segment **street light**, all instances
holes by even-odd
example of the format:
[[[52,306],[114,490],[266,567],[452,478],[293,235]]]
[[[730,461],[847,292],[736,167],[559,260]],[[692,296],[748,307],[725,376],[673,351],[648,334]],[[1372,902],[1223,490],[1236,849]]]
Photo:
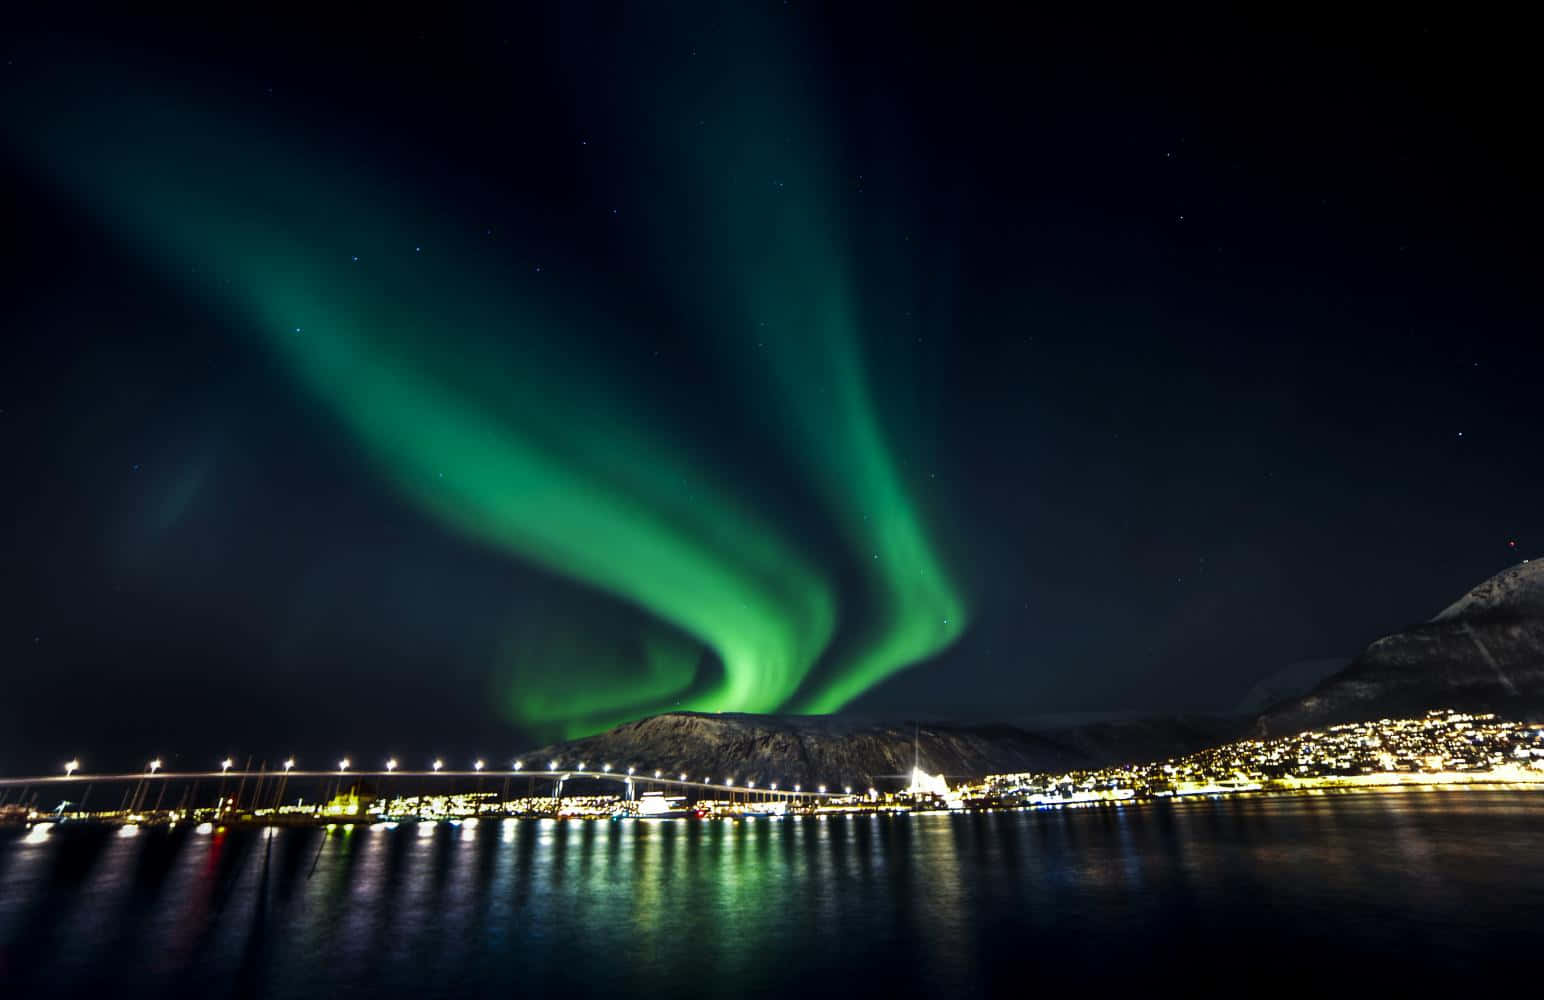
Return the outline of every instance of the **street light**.
[[[685,782],[688,777],[684,772],[680,774],[679,779],[680,781]]]
[[[657,768],[654,773],[654,777],[658,780],[661,776],[662,772]]]
[[[483,770],[485,766],[485,762],[479,758],[474,764],[474,770],[479,772]]]
[[[774,782],[770,786],[770,790],[775,791],[778,789],[778,783]]]
[[[755,785],[755,780],[751,780],[747,782],[747,787],[750,789],[754,789]]]
[[[287,772],[293,769],[295,765],[295,760],[292,758],[288,758],[284,763],[284,770]]]
[[[519,760],[513,761],[513,770],[518,771],[523,770],[523,762]]]
[[[558,762],[554,760],[549,762],[548,767],[550,771],[555,771],[557,767]]]
[[[79,769],[79,763],[78,759],[73,759],[65,763],[64,768],[65,768],[67,777],[72,776],[75,771]]]
[[[629,766],[627,772],[629,776],[633,775],[635,772],[635,766]]]
[[[439,772],[443,767],[443,760],[437,759],[432,762],[432,771]]]
[[[228,771],[233,765],[233,759],[229,758],[225,758],[221,763],[222,774]]]
[[[822,784],[818,788],[819,794],[824,795],[826,792],[826,786]]]
[[[577,766],[577,771],[584,771],[586,766],[584,762],[579,762]]]
[[[612,765],[609,763],[605,763],[603,766],[603,771],[609,774],[612,769]]]
[[[852,793],[852,789],[850,785],[844,787],[844,793],[850,796]]]
[[[395,758],[387,760],[385,767],[388,773],[393,772],[398,767],[398,762]]]
[[[160,758],[156,758],[149,762],[148,766],[150,773],[155,774],[162,766],[162,762]]]
[[[347,757],[339,761],[339,767],[340,773],[344,772],[351,766],[351,762]]]

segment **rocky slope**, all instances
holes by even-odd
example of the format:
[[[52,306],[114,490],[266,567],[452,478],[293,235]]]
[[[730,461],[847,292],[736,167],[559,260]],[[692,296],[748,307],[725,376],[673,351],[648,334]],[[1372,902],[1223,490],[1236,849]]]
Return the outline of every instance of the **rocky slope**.
[[[1480,584],[1429,621],[1375,641],[1343,671],[1329,677],[1304,696],[1285,701],[1266,711],[1260,718],[1260,730],[1273,736],[1338,722],[1424,712],[1436,706],[1495,712],[1517,719],[1544,716],[1544,560],[1515,565]]]
[[[1135,757],[1145,758],[1196,749],[1233,736],[1238,725],[1214,720],[1150,720],[1102,723],[1039,733],[1005,725],[971,726],[924,722],[914,728],[911,722],[883,723],[828,716],[774,716],[684,713],[665,714],[622,725],[593,737],[543,748],[522,756],[525,767],[545,768],[550,759],[570,768],[583,761],[588,768],[634,766],[646,774],[652,771],[766,784],[843,787],[893,786],[909,774],[914,762],[914,735],[922,769],[955,779],[1015,771],[1071,769]]]

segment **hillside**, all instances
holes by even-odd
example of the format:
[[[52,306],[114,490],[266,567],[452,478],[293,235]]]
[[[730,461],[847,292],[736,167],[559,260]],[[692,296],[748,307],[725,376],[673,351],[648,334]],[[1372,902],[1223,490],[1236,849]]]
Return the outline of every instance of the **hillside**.
[[[923,770],[960,778],[1015,771],[1072,769],[1136,757],[1162,756],[1192,750],[1235,735],[1238,726],[1213,720],[1149,720],[1101,723],[1038,733],[1007,725],[971,726],[939,723],[877,722],[830,716],[773,716],[677,712],[628,723],[592,737],[546,747],[522,756],[527,767],[545,767],[551,759],[571,767],[582,761],[589,767],[637,768],[744,782],[864,787],[875,783],[893,784],[911,772],[915,752]]]
[[[1544,714],[1544,560],[1517,564],[1476,586],[1432,619],[1372,642],[1346,669],[1325,679],[1305,695],[1284,701],[1266,711],[1259,719],[1265,733],[1281,735],[1325,724],[1422,712],[1435,706],[1494,712],[1513,718],[1530,718]]]

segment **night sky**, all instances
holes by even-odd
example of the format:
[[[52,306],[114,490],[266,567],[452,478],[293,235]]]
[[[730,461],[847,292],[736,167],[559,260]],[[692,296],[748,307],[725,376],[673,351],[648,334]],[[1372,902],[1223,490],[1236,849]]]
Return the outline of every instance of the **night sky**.
[[[1021,721],[1080,713],[1222,712],[1291,663],[1350,657],[1376,636],[1429,616],[1485,577],[1540,550],[1539,188],[1529,51],[1515,27],[1415,18],[1373,23],[1212,16],[1072,23],[927,5],[561,5],[397,19],[257,16],[244,21],[92,18],[11,26],[0,79],[7,256],[0,394],[6,552],[0,625],[0,771],[49,766],[61,754],[131,766],[149,751],[200,767],[209,753],[500,753],[672,708]]]

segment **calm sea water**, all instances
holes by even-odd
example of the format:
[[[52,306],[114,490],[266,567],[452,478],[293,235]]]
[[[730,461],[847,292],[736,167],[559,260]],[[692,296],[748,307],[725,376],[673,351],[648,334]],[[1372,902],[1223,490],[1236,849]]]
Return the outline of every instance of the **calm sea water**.
[[[1180,986],[1190,993],[1250,994],[1259,987],[1502,983],[1509,974],[1537,969],[1544,927],[1544,792],[1413,791],[1375,794],[1198,802],[1003,814],[740,822],[483,822],[476,825],[341,831],[150,832],[127,838],[102,830],[58,828],[45,837],[0,830],[0,996],[248,995],[274,997],[655,994],[1015,995],[1042,987]]]

